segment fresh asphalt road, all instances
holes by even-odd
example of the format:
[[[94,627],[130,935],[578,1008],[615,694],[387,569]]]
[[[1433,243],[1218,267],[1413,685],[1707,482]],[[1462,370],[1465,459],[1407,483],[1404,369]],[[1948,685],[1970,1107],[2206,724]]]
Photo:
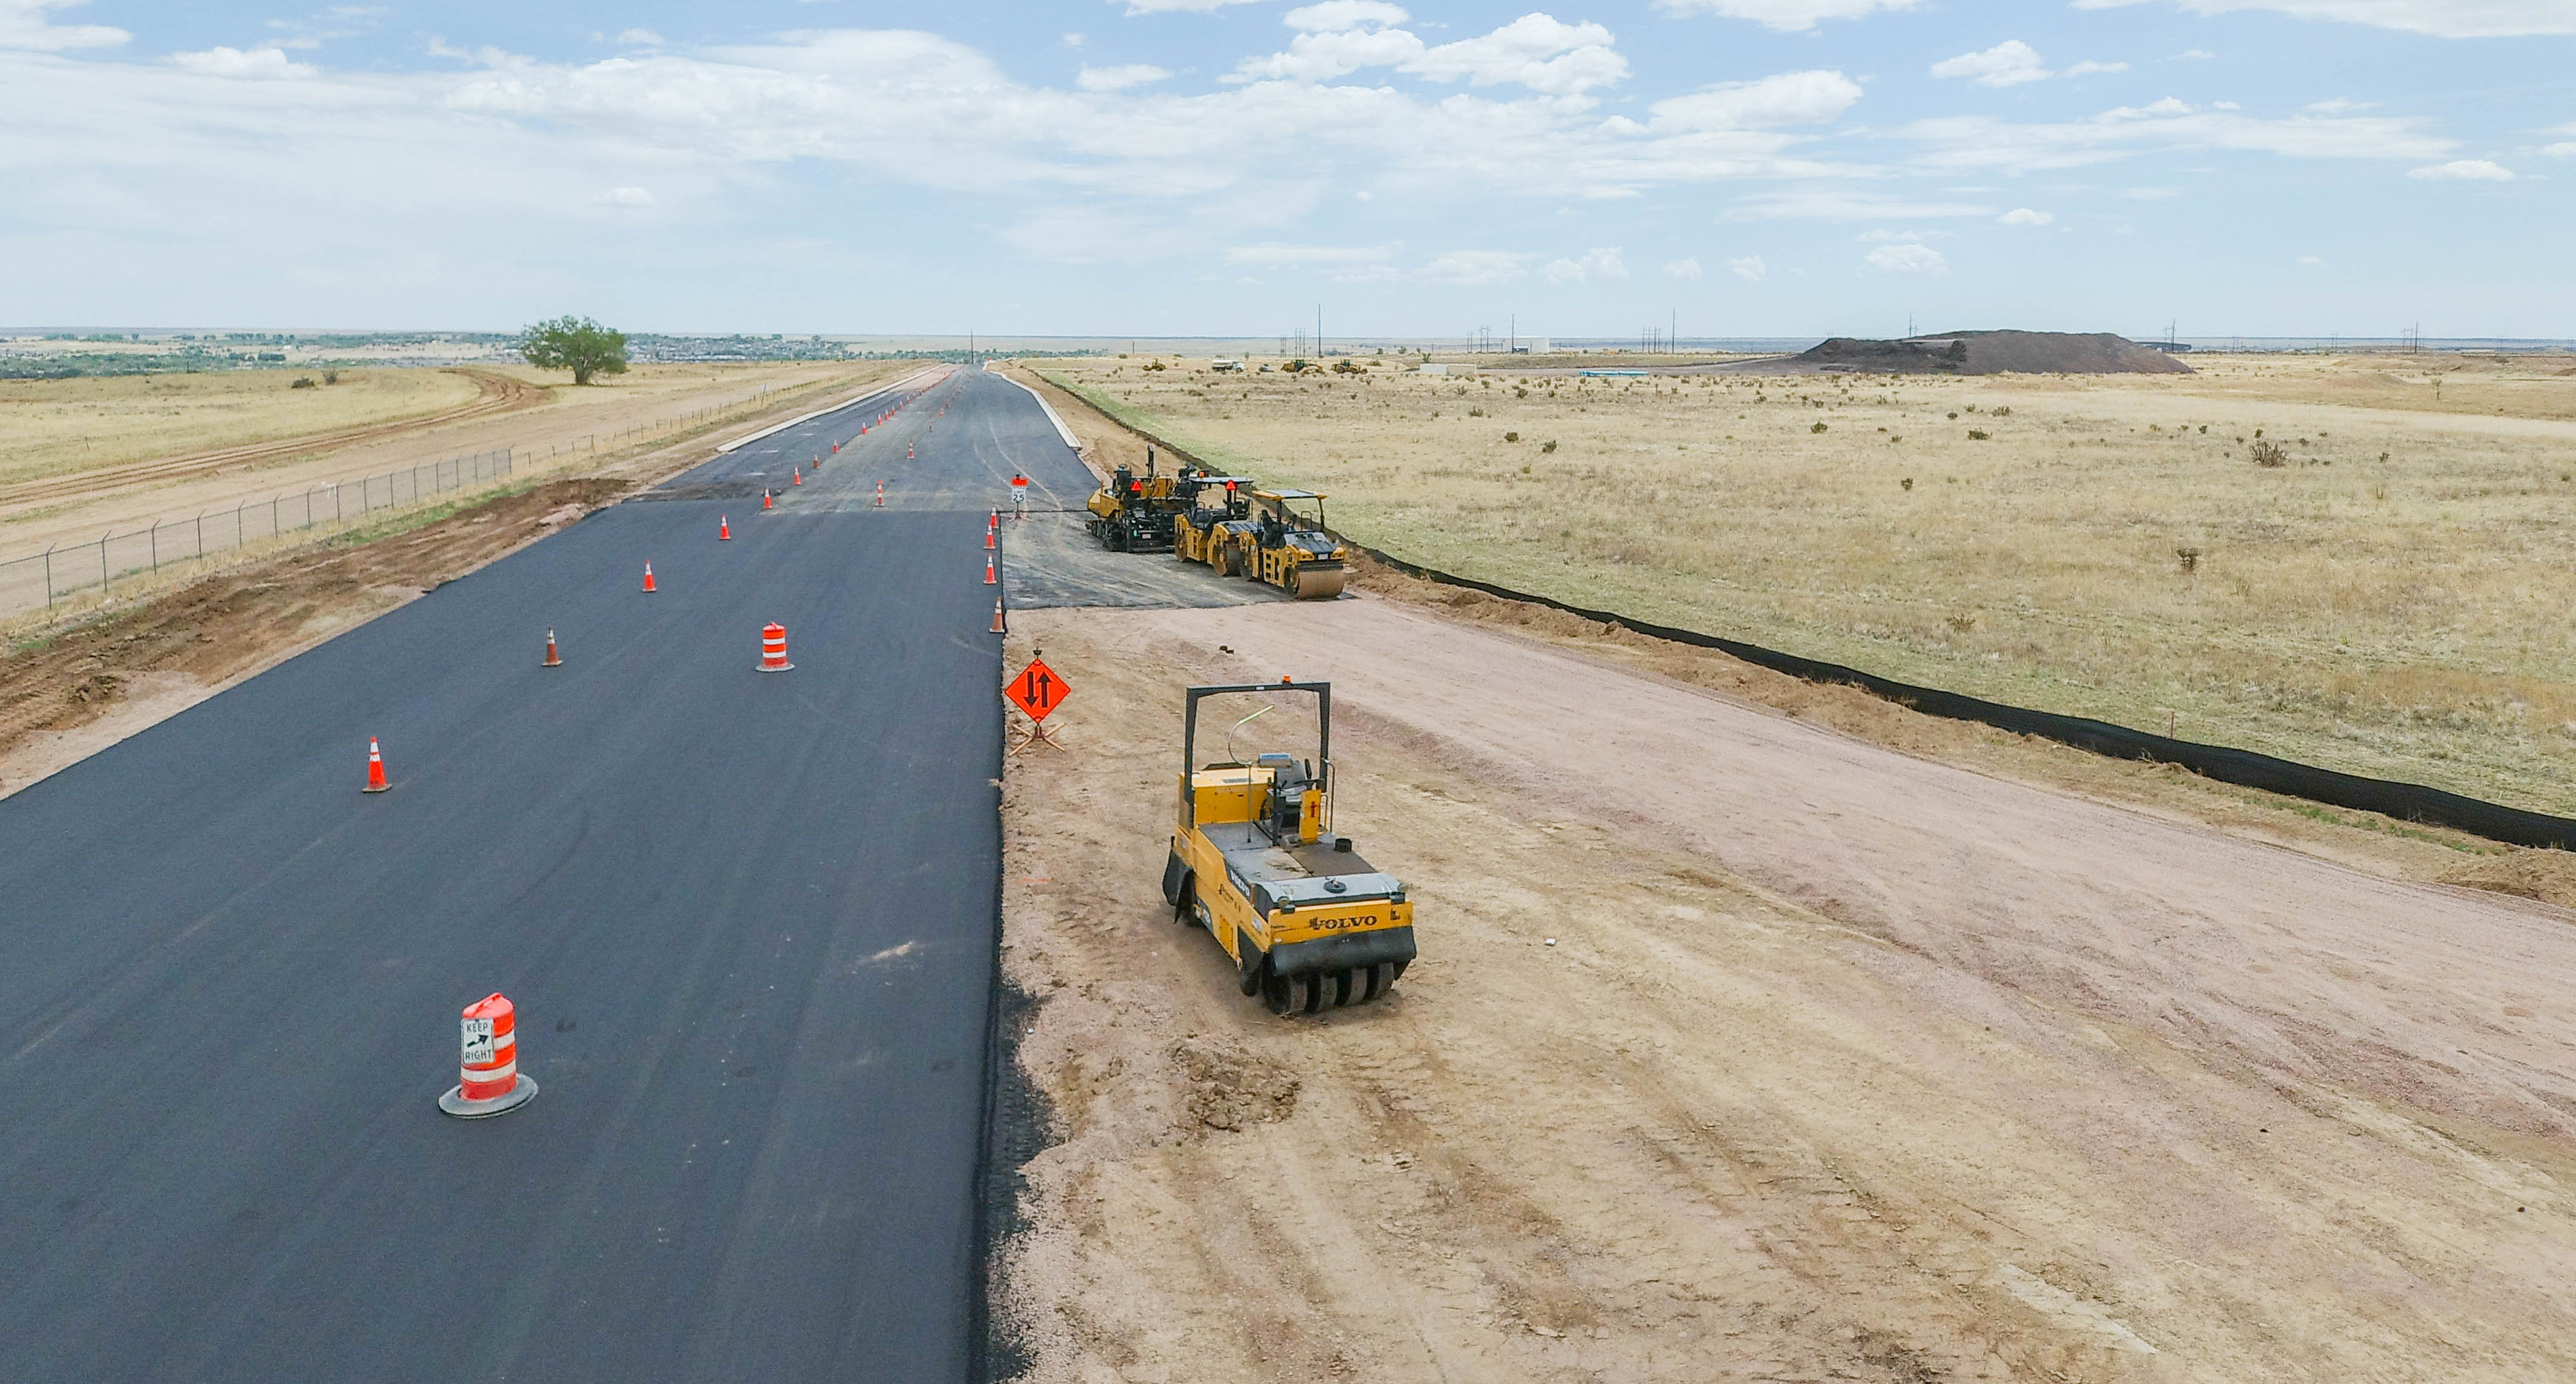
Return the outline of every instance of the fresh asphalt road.
[[[968,1373],[975,1284],[974,1201],[997,899],[998,654],[981,548],[989,478],[941,475],[943,442],[988,408],[1038,413],[1024,393],[972,371],[943,383],[767,515],[730,498],[622,504],[315,649],[0,803],[0,1374],[11,1380],[959,1380]],[[433,1104],[455,1077],[458,1009],[494,989],[518,1005],[521,1062],[543,1094],[501,1119],[459,1122]],[[861,465],[913,442],[915,477],[958,507],[845,508]],[[762,457],[734,453],[688,479],[706,483],[854,434],[858,413],[800,424]],[[759,626],[785,624],[795,672],[756,673]],[[368,736],[382,738],[394,791],[359,794]],[[537,667],[546,628],[561,638],[566,667]]]

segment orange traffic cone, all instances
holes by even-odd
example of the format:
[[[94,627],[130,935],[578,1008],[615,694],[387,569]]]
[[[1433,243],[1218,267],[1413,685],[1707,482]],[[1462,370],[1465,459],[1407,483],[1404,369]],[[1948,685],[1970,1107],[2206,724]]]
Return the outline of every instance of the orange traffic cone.
[[[730,541],[729,519],[725,516],[720,515],[719,541]]]
[[[884,481],[877,482],[875,507],[884,507]]]
[[[766,511],[774,507],[773,503],[772,492],[764,488],[763,503],[763,510]]]
[[[367,783],[362,792],[367,793],[379,793],[388,791],[389,784],[377,740],[371,736],[370,741]]]
[[[913,444],[907,443],[907,459],[915,459],[915,452]]]
[[[838,441],[834,441],[831,445],[831,453],[836,456],[841,449],[842,444]]]
[[[986,575],[983,584],[992,585],[998,584],[994,557],[988,554]]]
[[[550,627],[547,632],[544,656],[541,666],[551,668],[562,666],[554,631]]]
[[[996,633],[1005,633],[1004,608],[1002,599],[997,597],[995,604],[991,632]]]
[[[793,485],[801,486],[802,482],[801,475],[801,470],[793,469],[792,467],[791,474]]]
[[[997,534],[992,530],[988,528],[986,548],[989,552],[997,548]]]
[[[642,591],[646,593],[653,593],[657,591],[657,585],[649,562],[645,564]]]
[[[793,670],[793,665],[787,660],[787,647],[786,632],[781,625],[771,622],[762,628],[762,659],[756,670],[766,672]]]

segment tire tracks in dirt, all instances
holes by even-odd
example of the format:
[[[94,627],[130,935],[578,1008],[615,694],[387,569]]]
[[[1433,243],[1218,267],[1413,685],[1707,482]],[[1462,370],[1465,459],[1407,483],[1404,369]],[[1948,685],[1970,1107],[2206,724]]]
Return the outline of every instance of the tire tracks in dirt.
[[[452,367],[442,372],[473,380],[480,390],[474,400],[445,411],[255,443],[41,477],[0,488],[0,508],[190,479],[281,460],[299,459],[397,435],[522,410],[546,401],[552,394],[551,387],[472,367]]]

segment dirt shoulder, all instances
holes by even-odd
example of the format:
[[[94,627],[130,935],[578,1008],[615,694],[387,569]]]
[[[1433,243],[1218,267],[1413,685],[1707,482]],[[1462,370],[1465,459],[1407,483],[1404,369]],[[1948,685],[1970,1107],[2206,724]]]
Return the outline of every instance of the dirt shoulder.
[[[2390,879],[2205,827],[1905,755],[1597,649],[1414,610],[1386,598],[1216,611],[1032,611],[1015,618],[1013,661],[1039,648],[1076,690],[1058,719],[1069,754],[1013,760],[1005,783],[1005,968],[1039,1003],[1020,1060],[1054,1105],[1061,1139],[1027,1166],[1026,1233],[1007,1256],[1004,1303],[1043,1380],[1400,1379],[2555,1379],[2576,1368],[2576,1317],[2551,1289],[2576,1262],[2569,1058],[2576,1053],[2576,931],[2557,909]],[[1158,894],[1181,687],[1287,672],[1336,680],[1339,825],[1414,889],[1425,953],[1390,1002],[1314,1020],[1278,1021],[1239,996],[1212,941],[1174,926]]]

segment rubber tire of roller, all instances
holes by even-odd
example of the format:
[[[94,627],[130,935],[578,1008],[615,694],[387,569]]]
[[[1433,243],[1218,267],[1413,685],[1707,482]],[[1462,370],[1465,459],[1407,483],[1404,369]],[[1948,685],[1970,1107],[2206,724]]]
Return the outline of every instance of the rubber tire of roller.
[[[1263,1000],[1273,1014],[1284,1017],[1293,1012],[1297,1006],[1294,1002],[1303,998],[1302,993],[1292,991],[1292,982],[1287,978],[1265,971],[1262,975]]]
[[[1392,982],[1392,962],[1378,962],[1372,964],[1359,973],[1364,982],[1364,990],[1360,997],[1361,1002],[1374,1002],[1386,993]]]
[[[1266,958],[1257,948],[1249,937],[1237,929],[1235,934],[1237,943],[1238,988],[1246,998],[1260,995],[1267,977]]]

